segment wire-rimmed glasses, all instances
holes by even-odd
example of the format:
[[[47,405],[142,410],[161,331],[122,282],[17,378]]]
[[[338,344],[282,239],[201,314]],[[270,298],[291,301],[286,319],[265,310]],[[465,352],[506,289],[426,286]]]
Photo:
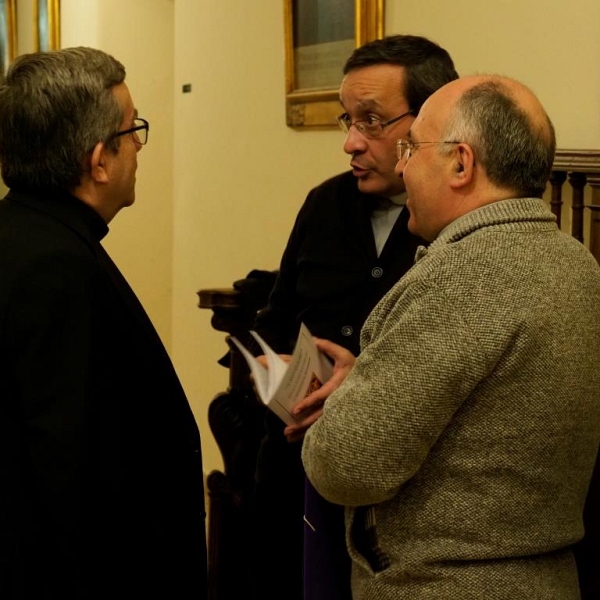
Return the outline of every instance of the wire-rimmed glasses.
[[[398,160],[402,160],[403,159],[408,160],[413,152],[422,144],[457,144],[462,143],[457,141],[434,141],[430,142],[426,141],[420,142],[416,142],[409,140],[399,139],[396,143],[396,152]]]
[[[399,121],[405,117],[414,114],[413,110],[409,110],[399,116],[384,122],[374,116],[369,116],[365,119],[353,121],[348,113],[344,113],[337,117],[337,121],[340,127],[345,133],[349,133],[350,127],[355,126],[359,133],[370,138],[376,138],[381,136],[385,128]]]

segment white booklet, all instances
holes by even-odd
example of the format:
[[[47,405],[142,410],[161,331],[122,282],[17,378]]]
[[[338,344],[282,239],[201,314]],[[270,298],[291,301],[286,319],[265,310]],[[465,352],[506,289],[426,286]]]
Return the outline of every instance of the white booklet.
[[[306,326],[302,323],[290,363],[285,362],[254,330],[250,332],[262,349],[267,360],[268,368],[264,367],[234,336],[230,338],[235,344],[246,360],[249,366],[257,393],[262,402],[276,414],[288,425],[295,423],[296,419],[291,415],[291,410],[296,403],[317,389],[332,376],[333,370],[331,362],[315,345],[311,334]]]

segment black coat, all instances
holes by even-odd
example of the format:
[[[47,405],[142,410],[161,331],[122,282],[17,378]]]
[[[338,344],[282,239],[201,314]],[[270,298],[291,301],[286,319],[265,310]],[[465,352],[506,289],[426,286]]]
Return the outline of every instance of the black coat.
[[[370,216],[378,198],[360,192],[355,178],[350,171],[328,180],[310,192],[298,215],[282,259],[278,276],[267,308],[259,313],[255,328],[277,352],[288,352],[292,350],[300,325],[303,321],[313,335],[330,340],[358,354],[360,330],[367,316],[382,297],[413,264],[417,245],[425,243],[407,230],[409,213],[405,208],[398,218],[379,258],[377,254]]]
[[[152,597],[205,599],[206,595],[206,565],[205,518],[200,440],[196,423],[168,355],[139,301],[99,242],[109,229],[98,215],[79,200],[67,195],[38,196],[11,191],[0,205],[0,597],[4,600],[43,598],[139,598]]]

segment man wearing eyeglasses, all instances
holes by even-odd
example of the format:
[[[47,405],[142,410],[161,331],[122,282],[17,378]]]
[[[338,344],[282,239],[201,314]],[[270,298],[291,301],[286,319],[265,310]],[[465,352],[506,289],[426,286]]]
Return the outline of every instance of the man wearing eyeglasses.
[[[539,100],[526,86],[505,77],[481,74],[452,81],[430,97],[398,146],[398,174],[403,176],[408,191],[409,229],[432,243],[419,249],[415,265],[387,294],[368,317],[361,334],[361,353],[355,361],[347,350],[327,342],[318,342],[347,376],[326,400],[324,412],[305,435],[302,456],[308,478],[328,500],[347,506],[348,544],[352,557],[352,599],[413,600],[495,599],[579,600],[580,594],[573,545],[585,535],[582,513],[600,439],[600,324],[596,315],[600,297],[600,268],[588,249],[560,229],[542,197],[554,162],[555,131]]]
[[[0,163],[3,178],[10,191],[0,203],[0,597],[4,600],[55,598],[70,600],[101,598],[206,598],[206,558],[203,481],[199,432],[185,396],[166,351],[138,299],[100,243],[117,212],[134,203],[137,155],[148,139],[149,122],[139,118],[126,83],[124,66],[106,53],[87,47],[19,56],[0,80]]]
[[[312,189],[300,211],[281,261],[279,273],[267,308],[259,313],[255,328],[280,354],[290,353],[302,321],[313,335],[333,341],[358,354],[360,330],[366,317],[381,298],[413,264],[416,248],[423,241],[407,230],[408,213],[404,209],[406,197],[403,181],[395,175],[396,140],[405,136],[425,99],[438,88],[458,77],[447,51],[423,37],[398,35],[371,42],[355,50],[345,65],[339,97],[344,113],[337,119],[346,136],[343,148],[350,157],[351,171],[339,175]],[[300,460],[300,441],[308,425],[319,416],[320,404],[300,415],[298,425],[284,430],[284,424],[273,415],[266,414],[267,433],[260,450],[256,478],[256,528],[269,550],[269,571],[254,569],[258,598],[303,598],[311,600],[349,598],[349,561],[344,545],[343,510],[324,502],[309,485],[304,493],[305,480]],[[303,547],[305,551],[303,578]]]

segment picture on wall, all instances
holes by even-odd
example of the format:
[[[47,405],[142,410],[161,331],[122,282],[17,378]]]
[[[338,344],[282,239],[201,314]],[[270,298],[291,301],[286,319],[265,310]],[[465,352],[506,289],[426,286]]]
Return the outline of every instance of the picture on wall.
[[[383,0],[284,0],[286,77],[286,125],[296,128],[325,128],[336,127],[336,116],[340,111],[338,92],[344,63],[356,46],[383,36]]]
[[[35,42],[35,48],[42,51],[55,50],[60,48],[60,0],[34,0],[34,20]]]
[[[5,73],[11,61],[19,54],[25,52],[54,50],[60,48],[60,0],[0,0],[0,72]]]
[[[10,63],[14,58],[16,54],[16,9],[15,0],[0,0],[0,72],[5,73]]]

